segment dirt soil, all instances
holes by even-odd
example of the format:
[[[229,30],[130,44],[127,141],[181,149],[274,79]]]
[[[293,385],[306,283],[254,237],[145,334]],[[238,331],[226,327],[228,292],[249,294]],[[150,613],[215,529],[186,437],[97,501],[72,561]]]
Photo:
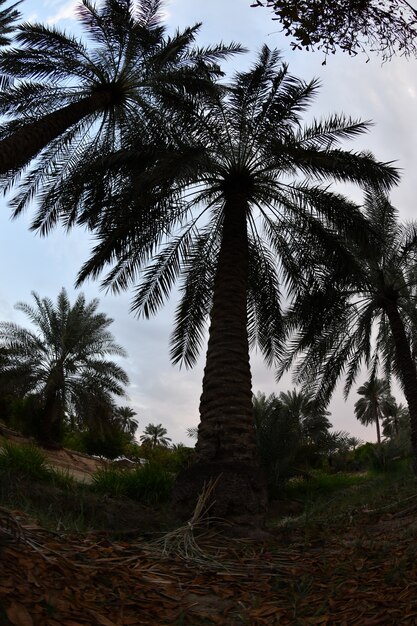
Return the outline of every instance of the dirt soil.
[[[413,625],[417,623],[417,568],[415,556],[417,525],[415,514],[402,519],[400,533],[395,518],[386,515],[379,519],[364,513],[351,525],[330,533],[319,528],[313,529],[314,541],[298,530],[290,536],[280,531],[264,543],[205,536],[197,541],[200,551],[194,546],[186,559],[178,541],[171,555],[140,537],[115,541],[103,533],[73,534],[48,532],[37,527],[16,510],[12,522],[0,510],[0,525],[4,528],[0,566],[0,624],[19,626],[65,626],[98,625],[106,626],[215,625],[225,626],[324,625],[342,626]],[[164,548],[174,547],[171,541]]]

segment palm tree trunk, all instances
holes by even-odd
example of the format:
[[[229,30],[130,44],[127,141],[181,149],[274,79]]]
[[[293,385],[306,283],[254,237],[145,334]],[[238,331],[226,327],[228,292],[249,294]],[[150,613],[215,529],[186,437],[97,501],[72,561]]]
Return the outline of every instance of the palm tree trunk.
[[[186,516],[194,509],[198,496],[209,481],[220,477],[214,493],[210,514],[217,518],[225,518],[247,528],[263,526],[266,507],[266,481],[260,470],[257,458],[256,434],[254,422],[247,325],[247,292],[248,270],[247,202],[245,197],[237,193],[225,203],[222,239],[215,279],[208,345],[200,407],[200,422],[196,450],[196,464],[178,476],[173,494],[174,507]]]
[[[196,448],[198,461],[240,461],[244,463],[254,463],[256,458],[256,435],[254,424],[247,326],[248,241],[247,235],[246,214],[247,207],[245,200],[226,203],[223,230],[223,235],[214,287],[209,338],[200,404],[200,423]]]
[[[100,91],[67,106],[46,115],[38,120],[31,122],[4,139],[0,141],[0,174],[15,170],[25,165],[43,149],[48,143],[56,138],[73,125],[88,115],[106,107],[112,101],[112,93],[108,91]]]
[[[379,421],[378,414],[376,414],[376,419],[375,419],[377,434],[377,443],[380,444],[381,442],[380,426]]]
[[[417,475],[417,373],[416,366],[411,353],[410,346],[405,330],[404,325],[395,302],[387,300],[383,306],[388,318],[395,346],[396,354],[397,366],[400,372],[402,384],[409,411],[411,434],[411,443],[413,455],[413,470],[415,475]]]

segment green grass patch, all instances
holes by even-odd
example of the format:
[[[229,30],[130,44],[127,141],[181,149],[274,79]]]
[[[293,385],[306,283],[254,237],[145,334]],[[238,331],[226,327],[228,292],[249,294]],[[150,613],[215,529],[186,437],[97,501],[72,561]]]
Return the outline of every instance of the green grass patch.
[[[35,480],[46,480],[50,477],[51,471],[46,462],[46,457],[38,447],[33,444],[19,445],[12,443],[8,441],[4,441],[0,450],[0,473],[13,473],[25,478],[31,478]]]
[[[11,475],[23,479],[49,483],[61,489],[73,489],[75,484],[74,480],[67,471],[57,470],[48,465],[46,455],[34,444],[16,444],[9,441],[3,441],[0,450],[0,475],[4,476]]]
[[[324,528],[346,527],[351,525],[364,514],[368,517],[373,511],[378,518],[381,513],[395,511],[404,506],[408,498],[415,496],[416,492],[416,479],[412,472],[409,464],[404,463],[398,465],[395,470],[383,473],[370,472],[361,474],[325,474],[317,471],[311,479],[293,480],[287,485],[284,498],[291,500],[295,500],[303,504],[304,510],[299,516],[291,518],[288,517],[274,520],[272,525],[306,529],[311,528],[318,524]]]
[[[131,470],[123,470],[112,468],[99,469],[93,476],[94,486],[95,491],[118,497],[124,496],[145,504],[157,504],[167,501],[170,495],[175,475],[160,466],[149,463],[141,467]]]
[[[314,471],[310,478],[301,478],[296,477],[290,480],[286,485],[283,492],[284,496],[288,498],[293,498],[297,499],[306,497],[311,498],[316,495],[321,496],[325,494],[329,494],[354,486],[366,483],[369,479],[368,473],[341,473],[331,474],[321,471]]]

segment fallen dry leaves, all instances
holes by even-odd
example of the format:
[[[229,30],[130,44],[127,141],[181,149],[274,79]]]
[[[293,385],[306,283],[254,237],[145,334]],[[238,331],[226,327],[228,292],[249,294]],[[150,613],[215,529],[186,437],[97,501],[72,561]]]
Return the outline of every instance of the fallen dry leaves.
[[[320,625],[355,626],[417,624],[417,565],[415,556],[416,520],[412,517],[403,520],[402,532],[383,521],[376,522],[366,517],[350,529],[323,534],[318,528],[311,541],[301,535],[294,537],[292,545],[285,545],[281,535],[265,543],[224,540],[203,540],[201,546],[213,558],[206,563],[186,562],[180,556],[165,558],[146,542],[140,540],[112,541],[102,533],[77,534],[51,533],[24,522],[21,514],[15,512],[23,527],[23,538],[1,547],[0,576],[0,623],[16,626],[72,626],[89,625],[112,626],[207,625],[232,626],[246,624],[251,626],[294,625]]]

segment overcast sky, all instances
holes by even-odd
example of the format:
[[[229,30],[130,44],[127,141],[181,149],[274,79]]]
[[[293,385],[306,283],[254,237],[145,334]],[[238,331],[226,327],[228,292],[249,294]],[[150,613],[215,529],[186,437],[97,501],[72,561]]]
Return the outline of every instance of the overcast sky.
[[[342,53],[329,57],[325,66],[321,53],[292,52],[268,9],[250,8],[251,0],[169,0],[165,4],[167,22],[170,30],[203,22],[198,45],[238,41],[251,51],[228,63],[228,71],[248,69],[254,54],[263,44],[281,49],[292,74],[308,80],[316,76],[321,79],[322,89],[310,112],[317,117],[340,112],[374,122],[371,132],[347,144],[347,149],[371,149],[379,161],[394,161],[402,170],[402,183],[391,195],[404,220],[414,219],[417,169],[417,61],[398,58],[383,65],[377,56],[352,58]],[[100,292],[98,284],[89,281],[82,289],[88,299],[100,297],[100,309],[114,319],[111,329],[117,341],[128,350],[129,357],[123,364],[130,378],[127,403],[137,412],[140,425],[138,435],[149,422],[164,424],[174,442],[187,442],[186,428],[198,424],[198,408],[204,360],[204,352],[193,371],[180,370],[170,364],[168,346],[175,301],[171,302],[152,320],[136,319],[130,312],[130,294],[113,296]],[[67,236],[58,230],[44,240],[29,232],[30,211],[16,221],[10,222],[10,212],[5,199],[0,201],[0,265],[3,270],[0,285],[0,319],[26,324],[26,318],[12,307],[17,301],[31,302],[31,290],[54,299],[64,285],[73,301],[76,292],[73,288],[76,273],[87,256],[90,247],[88,235],[78,230]],[[21,6],[25,19],[52,23],[72,33],[77,32],[72,12],[76,3],[57,0],[24,0]],[[375,441],[374,428],[361,426],[354,417],[353,406],[356,399],[355,389],[345,404],[339,391],[330,405],[332,423],[336,429],[346,430],[364,440]],[[273,371],[268,370],[256,353],[252,355],[253,389],[268,393],[284,391],[292,387],[290,377],[276,384]]]

